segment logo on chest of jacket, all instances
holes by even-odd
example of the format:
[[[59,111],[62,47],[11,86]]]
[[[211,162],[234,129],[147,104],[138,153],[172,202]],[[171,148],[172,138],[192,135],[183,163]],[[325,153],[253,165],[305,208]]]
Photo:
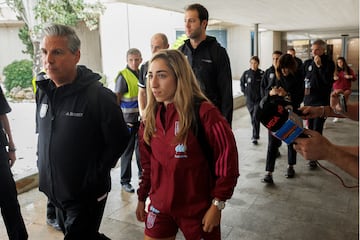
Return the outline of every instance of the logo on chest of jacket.
[[[311,72],[313,68],[312,65],[309,65],[308,67],[308,71]]]
[[[81,112],[67,112],[66,111],[65,116],[74,117],[82,117],[84,114]]]
[[[201,59],[202,62],[208,63],[212,63],[212,60],[210,59]]]
[[[186,145],[182,144],[178,144],[175,148],[175,158],[186,158],[188,157],[186,152],[187,148]]]
[[[175,151],[175,158],[187,158],[187,156],[186,152],[187,148],[186,145],[182,144],[178,144],[177,146],[176,144]],[[174,130],[174,135],[176,136],[178,134],[179,130],[179,121],[175,121]]]

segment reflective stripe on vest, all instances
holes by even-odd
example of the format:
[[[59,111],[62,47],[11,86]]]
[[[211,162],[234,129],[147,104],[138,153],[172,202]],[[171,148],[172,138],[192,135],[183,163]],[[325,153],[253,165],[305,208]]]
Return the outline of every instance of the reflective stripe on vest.
[[[138,78],[127,68],[120,72],[127,84],[128,88],[128,92],[125,93],[122,97],[120,106],[122,110],[123,113],[135,113],[139,112],[138,105]]]

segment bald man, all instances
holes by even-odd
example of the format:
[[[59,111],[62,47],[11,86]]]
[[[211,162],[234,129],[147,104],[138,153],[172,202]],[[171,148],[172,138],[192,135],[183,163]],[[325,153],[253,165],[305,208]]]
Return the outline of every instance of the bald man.
[[[146,78],[148,69],[148,65],[149,61],[147,61],[141,66],[140,71],[138,85],[138,100],[140,117],[143,118],[144,116],[143,117],[144,110],[146,106]],[[152,36],[151,41],[151,51],[153,55],[157,52],[162,49],[168,49],[169,47],[168,40],[166,35],[162,33],[157,33]]]

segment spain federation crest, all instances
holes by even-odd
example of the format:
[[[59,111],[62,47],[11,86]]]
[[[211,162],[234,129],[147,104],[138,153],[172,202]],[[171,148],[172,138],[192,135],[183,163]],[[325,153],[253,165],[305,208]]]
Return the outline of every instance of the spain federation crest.
[[[152,212],[149,212],[147,216],[147,219],[146,226],[149,230],[150,229],[154,227],[154,223],[156,219],[156,214]]]

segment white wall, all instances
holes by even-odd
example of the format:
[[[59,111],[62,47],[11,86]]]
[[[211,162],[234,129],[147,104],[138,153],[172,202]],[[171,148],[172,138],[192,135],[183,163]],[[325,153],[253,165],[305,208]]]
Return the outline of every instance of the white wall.
[[[2,75],[3,69],[6,66],[16,60],[28,59],[31,60],[29,55],[25,54],[22,53],[22,50],[25,50],[25,46],[21,41],[18,36],[19,29],[22,25],[20,23],[19,25],[9,26],[1,26],[0,29],[0,76]]]
[[[108,77],[110,90],[114,88],[114,79],[119,71],[123,69],[126,65],[126,53],[129,48],[137,48],[142,52],[143,62],[147,61],[151,57],[150,46],[150,39],[153,34],[159,32],[165,33],[168,38],[170,47],[176,38],[176,29],[183,29],[183,14],[158,9],[139,6],[121,3],[109,3],[105,12],[100,21],[101,46],[102,52],[103,73]]]
[[[169,40],[170,46],[175,42],[176,30],[184,30],[183,17],[183,13],[174,12],[152,8],[122,3],[108,3],[106,11],[100,20],[100,29],[102,60],[103,72],[108,78],[109,88],[114,90],[114,80],[119,70],[123,69],[126,65],[126,51],[130,48],[138,48],[141,52],[143,57],[143,61],[147,61],[151,57],[150,46],[150,39],[153,34],[157,32],[162,32],[166,34]],[[238,80],[243,72],[249,68],[249,60],[251,56],[251,32],[253,28],[239,26],[227,27],[228,38],[227,51],[230,59],[233,79]],[[260,67],[264,70],[271,66],[272,62],[272,52],[281,48],[281,32],[268,31],[259,33],[259,49]]]
[[[157,9],[122,3],[107,3],[105,12],[100,19],[100,30],[92,31],[87,30],[83,23],[78,26],[76,30],[82,42],[80,64],[84,64],[96,71],[102,72],[107,76],[110,89],[114,90],[114,79],[118,72],[126,66],[126,53],[129,48],[138,48],[142,53],[143,61],[147,61],[151,57],[150,46],[150,39],[153,34],[159,32],[165,33],[168,37],[170,46],[176,41],[176,30],[183,30],[184,26],[183,13],[180,13]],[[249,60],[251,56],[251,44],[250,46],[252,28],[236,26],[227,28],[228,36],[227,50],[231,64],[233,79],[239,79],[242,73],[249,68]],[[0,71],[2,71],[2,67],[10,63],[14,60],[19,60],[25,58],[29,59],[29,56],[21,53],[21,51],[24,47],[17,35],[18,31],[18,27],[9,28],[1,26],[0,29]],[[271,55],[273,51],[281,48],[281,33],[268,31],[259,33],[259,49],[260,67],[265,70],[271,65]],[[11,46],[11,51],[9,51],[9,46]]]
[[[259,34],[259,54],[261,65],[263,70],[265,70],[271,66],[272,64],[272,55],[273,51],[277,50],[281,50],[281,32],[268,31],[264,31]]]
[[[232,27],[228,29],[228,53],[230,60],[233,79],[239,80],[243,72],[249,68],[249,60],[251,56],[251,33],[252,29],[245,27]]]
[[[102,72],[101,50],[99,30],[96,30],[90,31],[86,26],[84,22],[78,24],[75,30],[81,41],[81,55],[80,59],[79,64],[86,65],[86,66],[94,71],[98,72]]]
[[[23,54],[21,50],[25,50],[25,45],[21,41],[18,36],[19,29],[22,27],[22,23],[21,23],[11,26],[13,27],[4,26],[0,26],[0,75],[2,75],[3,68],[9,64],[16,60],[28,59],[31,60],[30,55],[28,54]],[[84,23],[80,23],[75,29],[81,41],[81,56],[79,64],[85,65],[95,71],[102,71],[101,58],[100,38],[98,30],[91,31],[86,27]]]

